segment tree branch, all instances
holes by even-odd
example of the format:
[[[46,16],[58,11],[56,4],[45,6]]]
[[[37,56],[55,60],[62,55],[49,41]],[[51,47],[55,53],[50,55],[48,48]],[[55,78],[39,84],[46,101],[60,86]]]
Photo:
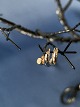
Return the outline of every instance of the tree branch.
[[[61,24],[63,25],[65,30],[71,29],[71,27],[69,26],[65,17],[65,12],[64,14],[65,11],[64,10],[69,8],[69,7],[72,2],[72,0],[69,0],[68,4],[69,2],[68,7],[66,4],[67,7],[62,8],[62,5],[60,0],[56,0],[57,5],[58,7],[56,11],[56,15],[57,14]],[[76,32],[72,31],[71,31],[70,34],[74,37],[79,37],[78,33],[77,35]]]
[[[55,41],[68,42],[72,40],[72,42],[76,42],[80,41],[80,37],[74,38],[70,38],[66,37],[66,38],[58,36],[61,34],[66,33],[68,33],[73,31],[78,32],[80,32],[80,30],[76,29],[80,24],[80,23],[76,24],[73,28],[61,31],[49,33],[42,32],[39,30],[37,30],[33,31],[21,26],[22,25],[18,25],[12,22],[0,17],[0,22],[4,23],[12,27],[8,28],[4,28],[0,27],[0,29],[4,29],[4,31],[9,31],[9,32],[13,30],[15,30],[21,33],[22,34],[35,38],[46,39]]]

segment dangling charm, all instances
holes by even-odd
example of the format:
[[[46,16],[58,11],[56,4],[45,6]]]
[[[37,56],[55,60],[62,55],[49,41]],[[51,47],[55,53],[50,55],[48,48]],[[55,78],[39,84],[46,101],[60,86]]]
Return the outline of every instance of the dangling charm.
[[[48,51],[47,50],[45,54],[41,56],[42,57],[37,59],[37,64],[39,64],[44,65],[49,64],[50,56],[50,47]]]
[[[58,53],[58,48],[54,48],[51,59],[49,61],[50,65],[54,64],[55,65],[57,61]]]
[[[52,57],[51,54],[50,49],[49,47],[48,51],[46,51],[44,55],[40,56],[42,57],[37,59],[37,64],[45,65],[49,66],[54,64],[55,65],[57,61],[58,53],[58,48],[54,48],[54,49],[52,53]]]
[[[37,60],[37,64],[45,65],[50,66],[51,65],[55,65],[57,62],[58,53],[65,57],[65,58],[73,69],[75,69],[75,67],[71,62],[66,55],[67,54],[75,54],[78,52],[74,51],[67,51],[68,48],[72,42],[73,41],[70,41],[63,51],[62,51],[53,44],[51,42],[47,42],[45,46],[42,48],[39,44],[39,47],[43,54],[40,59],[39,57]],[[49,45],[53,47],[53,51],[50,50],[50,47],[48,50],[47,47]]]

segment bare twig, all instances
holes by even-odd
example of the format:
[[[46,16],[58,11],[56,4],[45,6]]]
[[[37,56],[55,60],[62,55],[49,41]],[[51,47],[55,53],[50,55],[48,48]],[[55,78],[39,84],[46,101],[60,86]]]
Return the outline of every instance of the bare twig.
[[[57,16],[58,15],[60,22],[64,27],[65,30],[71,29],[70,26],[69,26],[67,21],[65,17],[65,12],[64,14],[65,11],[64,10],[68,8],[72,2],[72,0],[68,0],[70,1],[68,6],[63,8],[62,7],[61,1],[60,0],[56,0],[56,1],[58,8],[56,11]],[[74,37],[79,37],[79,35],[74,32],[76,31],[71,31],[70,34]]]
[[[4,29],[0,28],[0,30],[4,36],[5,36],[7,41],[9,40],[12,44],[14,44],[20,51],[21,49],[14,41],[9,38],[9,36],[10,32],[5,32]]]
[[[69,0],[68,2],[63,9],[64,12],[68,9],[71,4],[73,0]]]
[[[36,38],[45,39],[49,39],[50,41],[50,39],[54,41],[55,39],[55,41],[68,42],[72,40],[72,42],[76,42],[80,41],[80,37],[72,38],[70,38],[66,37],[66,38],[58,36],[61,34],[66,33],[68,33],[74,31],[76,32],[80,32],[80,30],[77,29],[77,28],[80,24],[80,23],[77,24],[72,28],[65,30],[51,33],[40,32],[42,31],[38,30],[33,31],[21,26],[22,25],[18,25],[14,23],[3,18],[0,18],[0,21],[12,27],[7,28],[4,28],[0,27],[0,29],[4,29],[4,31],[9,31],[9,32],[13,30],[16,30],[22,34],[32,37]]]
[[[43,38],[43,34],[42,36],[36,32],[30,30],[21,26],[14,23],[10,21],[0,17],[0,22],[4,23],[12,27],[15,26],[14,29],[21,33],[22,34],[27,35],[31,37],[39,38]]]

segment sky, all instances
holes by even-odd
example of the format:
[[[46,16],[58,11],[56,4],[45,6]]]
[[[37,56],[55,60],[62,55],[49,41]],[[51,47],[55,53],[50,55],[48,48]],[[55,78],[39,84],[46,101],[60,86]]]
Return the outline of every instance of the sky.
[[[12,31],[10,35],[10,38],[16,42],[21,48],[21,52],[12,44],[8,41],[6,41],[6,38],[0,33],[0,107],[65,107],[65,105],[61,103],[60,98],[61,94],[65,88],[70,86],[74,86],[80,82],[80,75],[79,77],[80,72],[79,70],[80,66],[79,61],[80,63],[80,47],[79,49],[80,44],[78,43],[72,43],[70,47],[69,46],[69,50],[77,51],[77,54],[73,55],[68,55],[69,58],[74,65],[76,69],[74,70],[73,70],[63,56],[59,55],[58,58],[57,64],[58,65],[49,67],[37,65],[36,61],[38,57],[40,57],[42,54],[39,48],[38,49],[38,44],[42,45],[41,46],[45,45],[46,41],[44,40],[36,39],[23,35],[16,31]],[[53,32],[58,31],[63,29],[62,25],[60,25],[58,18],[55,13],[56,8],[56,4],[54,0],[5,0],[0,0],[0,12],[4,15],[0,17],[2,17],[28,28],[32,30],[40,29],[41,31],[48,32]],[[73,26],[80,21],[80,15],[79,10],[80,6],[79,2],[75,1],[73,3],[66,14],[67,19],[69,24]],[[77,100],[76,100],[74,104],[69,105],[69,107],[80,107],[80,95]],[[55,43],[62,51],[66,47],[67,43],[63,43],[63,44],[59,43]],[[0,22],[0,27],[5,25],[1,23]]]

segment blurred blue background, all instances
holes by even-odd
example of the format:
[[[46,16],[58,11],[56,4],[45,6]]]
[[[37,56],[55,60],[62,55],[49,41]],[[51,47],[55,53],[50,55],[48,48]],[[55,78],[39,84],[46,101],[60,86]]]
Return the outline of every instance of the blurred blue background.
[[[80,82],[80,43],[73,43],[69,48],[69,50],[74,50],[78,52],[76,55],[68,55],[69,58],[76,68],[77,69],[73,70],[63,56],[59,55],[58,60],[58,64],[55,66],[48,67],[36,65],[36,59],[42,55],[42,54],[39,48],[38,49],[38,44],[44,45],[47,42],[44,40],[36,39],[23,35],[18,32],[14,31],[12,31],[10,37],[13,40],[23,49],[20,51],[17,50],[14,45],[9,42],[6,41],[4,36],[3,36],[0,31],[0,107],[64,107],[66,106],[62,104],[60,100],[60,96],[63,90],[67,87],[72,85],[73,86]],[[53,32],[58,31],[63,29],[62,25],[60,24],[58,19],[55,13],[56,8],[56,4],[54,0],[0,0],[0,11],[3,15],[2,17],[28,28],[32,30],[40,29],[42,31],[49,32]],[[66,13],[67,20],[70,26],[74,26],[76,24],[80,21],[80,3],[75,0],[72,4],[71,6]],[[75,103],[71,105],[68,106],[70,107],[80,107],[80,96],[79,96]],[[63,50],[67,44],[68,43],[55,43],[59,48]],[[0,22],[0,27],[5,25],[1,23]]]

